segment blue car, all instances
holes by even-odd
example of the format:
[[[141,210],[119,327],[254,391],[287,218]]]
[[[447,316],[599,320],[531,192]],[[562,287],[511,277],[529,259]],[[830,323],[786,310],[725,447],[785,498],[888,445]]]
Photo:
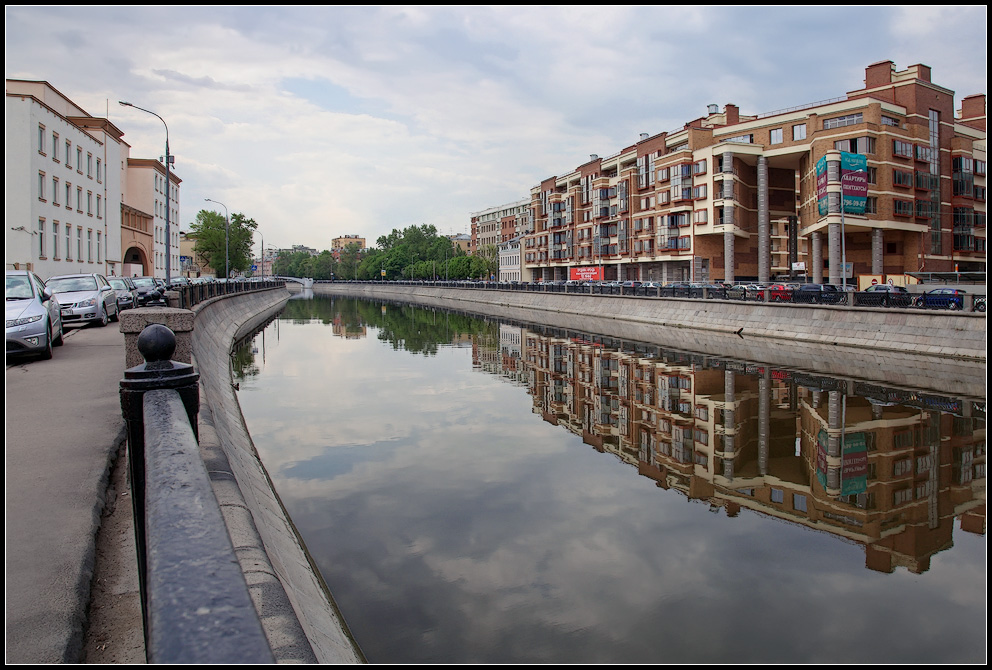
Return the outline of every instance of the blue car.
[[[960,289],[946,288],[938,288],[927,292],[917,297],[914,304],[918,308],[962,310],[964,301],[963,297],[966,292]]]

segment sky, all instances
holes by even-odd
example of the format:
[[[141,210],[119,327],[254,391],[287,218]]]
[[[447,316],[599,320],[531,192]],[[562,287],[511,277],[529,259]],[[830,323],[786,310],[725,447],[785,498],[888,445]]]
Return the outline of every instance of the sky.
[[[607,157],[636,142],[640,133],[672,131],[705,114],[707,104],[738,104],[742,114],[757,114],[838,97],[863,86],[865,66],[890,59],[899,70],[920,62],[931,67],[933,82],[956,92],[956,105],[966,95],[987,92],[987,6],[855,7],[452,6],[208,7],[5,6],[5,77],[46,81],[93,116],[109,117],[125,134],[133,158],[164,155],[164,127],[154,116],[116,104],[123,99],[163,117],[181,184],[180,229],[186,231],[202,208],[223,212],[206,197],[257,221],[265,246],[330,248],[333,237],[358,234],[371,244],[394,229],[430,223],[442,234],[468,233],[472,213],[526,198],[541,179],[569,173],[593,154]]]

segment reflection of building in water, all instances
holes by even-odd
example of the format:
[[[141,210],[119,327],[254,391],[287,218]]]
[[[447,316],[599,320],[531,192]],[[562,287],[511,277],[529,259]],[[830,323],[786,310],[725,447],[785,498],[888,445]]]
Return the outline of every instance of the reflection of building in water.
[[[349,321],[345,321],[342,317],[341,312],[336,312],[332,325],[332,332],[334,336],[342,337],[346,339],[364,339],[367,334],[365,325]]]
[[[985,405],[894,391],[725,360],[657,350],[640,352],[607,338],[545,335],[524,329],[521,357],[535,411],[550,423],[563,426],[600,451],[614,454],[665,489],[673,489],[735,517],[741,507],[840,536],[864,545],[869,569],[889,572],[900,565],[915,573],[927,570],[932,555],[951,546],[953,519],[958,517],[964,532],[985,533]]]

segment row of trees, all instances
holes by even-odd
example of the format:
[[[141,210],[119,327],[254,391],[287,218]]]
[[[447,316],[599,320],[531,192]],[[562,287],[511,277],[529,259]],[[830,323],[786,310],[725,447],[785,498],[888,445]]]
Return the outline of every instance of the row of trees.
[[[422,224],[395,230],[377,239],[377,248],[362,251],[357,244],[350,244],[336,256],[326,249],[315,257],[304,251],[280,254],[273,265],[273,275],[329,280],[334,279],[444,279],[495,278],[499,268],[498,250],[495,245],[489,245],[470,257],[447,237],[439,234],[433,225]],[[195,250],[220,277],[226,276],[228,268],[232,275],[248,272],[252,264],[252,239],[258,223],[240,213],[235,213],[228,223],[223,215],[213,211],[200,210],[189,232],[196,239]]]
[[[439,235],[433,225],[410,226],[402,230],[395,229],[389,234],[378,238],[377,247],[363,252],[355,243],[342,250],[337,259],[327,250],[313,257],[306,252],[283,253],[274,263],[273,275],[345,280],[400,279],[459,279],[495,277],[498,273],[498,249],[492,244],[471,257],[447,237]]]

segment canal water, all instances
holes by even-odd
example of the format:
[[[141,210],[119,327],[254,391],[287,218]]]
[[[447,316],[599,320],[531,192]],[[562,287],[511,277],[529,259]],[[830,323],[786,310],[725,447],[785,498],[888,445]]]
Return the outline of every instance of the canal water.
[[[842,380],[724,357],[716,358],[597,336],[395,304],[320,296],[296,300],[232,356],[240,401],[251,435],[281,497],[359,644],[372,663],[974,663],[986,660],[985,399],[955,397],[858,381],[856,369]]]

